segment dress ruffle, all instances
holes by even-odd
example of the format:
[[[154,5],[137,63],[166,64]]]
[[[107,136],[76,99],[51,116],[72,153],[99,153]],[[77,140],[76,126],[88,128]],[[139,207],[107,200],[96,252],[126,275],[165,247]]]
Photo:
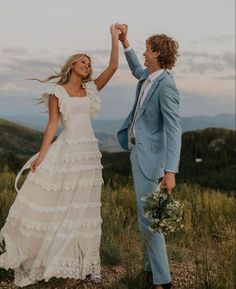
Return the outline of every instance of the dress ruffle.
[[[58,104],[59,106],[59,111],[61,115],[61,117],[63,121],[68,119],[71,115],[70,108],[68,101],[69,101],[69,97],[63,87],[57,84],[52,87],[48,88],[43,94],[41,98],[41,100],[46,106],[48,108],[49,97],[50,95],[54,95],[58,98],[59,102]],[[92,117],[94,117],[97,115],[101,108],[101,99],[98,93],[98,90],[94,81],[90,81],[84,84],[85,85],[86,93],[90,100],[90,112]]]
[[[47,89],[42,96],[41,100],[42,100],[48,109],[49,101],[49,96],[51,95],[55,95],[58,99],[59,113],[60,111],[61,115],[62,120],[67,120],[70,114],[70,109],[69,104],[67,99],[68,97],[66,94],[64,88],[59,85],[54,85],[54,86]]]
[[[87,94],[89,97],[91,101],[90,103],[91,105],[91,114],[94,118],[97,115],[101,108],[101,99],[98,93],[98,90],[96,85],[94,81],[90,81],[85,84],[86,88]]]

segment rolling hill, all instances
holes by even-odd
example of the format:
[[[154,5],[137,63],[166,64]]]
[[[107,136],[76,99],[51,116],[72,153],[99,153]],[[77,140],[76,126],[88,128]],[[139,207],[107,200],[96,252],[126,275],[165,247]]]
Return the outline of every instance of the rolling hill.
[[[235,114],[219,114],[215,116],[202,116],[182,117],[182,126],[183,132],[196,130],[198,129],[202,129],[210,127],[221,128],[235,129]],[[40,115],[8,115],[4,116],[4,118],[17,123],[40,131],[44,130],[47,120],[46,114],[42,114]],[[124,119],[111,120],[113,119],[100,119],[98,118],[93,121],[93,125],[96,132],[100,132],[105,133],[112,135],[116,135],[116,133],[119,129]]]
[[[219,128],[207,128],[207,129],[185,132],[182,137],[182,147],[180,167],[180,171],[177,177],[179,182],[196,183],[209,188],[221,189],[230,191],[235,189],[235,183],[234,179],[236,170],[235,158],[236,154],[236,150],[235,146],[236,140],[236,134],[234,130]],[[6,164],[12,170],[16,172],[27,158],[39,150],[41,143],[43,134],[39,132],[5,120],[0,120],[0,171]],[[99,140],[100,148],[103,152],[102,162],[104,167],[103,171],[105,182],[113,182],[126,183],[131,176],[130,172],[129,153],[125,152],[114,152],[117,147],[112,145],[117,141],[114,136],[98,132],[97,136]]]

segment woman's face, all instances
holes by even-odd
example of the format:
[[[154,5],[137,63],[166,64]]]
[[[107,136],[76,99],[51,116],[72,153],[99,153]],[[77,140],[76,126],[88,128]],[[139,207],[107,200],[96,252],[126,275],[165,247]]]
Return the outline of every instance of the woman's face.
[[[77,75],[83,78],[89,77],[88,76],[91,70],[91,64],[89,59],[85,56],[82,57],[72,65],[72,71]]]

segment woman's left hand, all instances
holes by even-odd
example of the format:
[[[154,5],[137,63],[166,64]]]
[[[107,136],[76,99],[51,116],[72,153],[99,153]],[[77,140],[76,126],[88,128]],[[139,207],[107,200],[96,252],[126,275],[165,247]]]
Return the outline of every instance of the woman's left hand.
[[[119,38],[119,34],[121,33],[120,29],[118,28],[119,24],[117,23],[114,24],[110,26],[110,31],[112,35],[113,36],[117,38],[118,39]]]

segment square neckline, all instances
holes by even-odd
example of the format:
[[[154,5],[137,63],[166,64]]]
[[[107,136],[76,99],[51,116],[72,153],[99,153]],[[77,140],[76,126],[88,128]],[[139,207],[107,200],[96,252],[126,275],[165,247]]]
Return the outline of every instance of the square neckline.
[[[68,98],[84,98],[88,97],[87,92],[86,86],[83,84],[82,84],[85,90],[86,94],[85,96],[70,96],[66,89],[61,85],[59,85],[61,88],[62,86],[62,88],[66,94]]]

